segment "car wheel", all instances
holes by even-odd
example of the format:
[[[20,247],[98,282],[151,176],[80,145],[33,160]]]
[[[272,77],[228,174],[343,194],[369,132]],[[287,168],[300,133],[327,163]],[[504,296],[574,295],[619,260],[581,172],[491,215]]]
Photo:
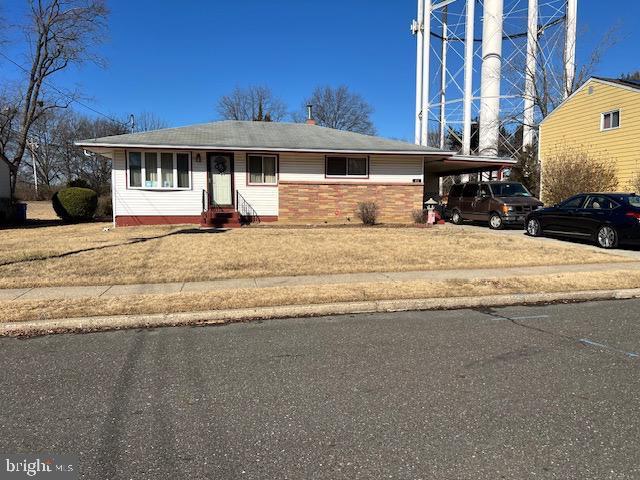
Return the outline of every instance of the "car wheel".
[[[602,248],[609,249],[617,247],[618,243],[618,237],[616,232],[614,228],[608,225],[602,225],[598,230],[596,237],[596,242],[598,246]]]
[[[541,235],[542,233],[540,224],[538,220],[534,218],[531,218],[527,223],[526,230],[528,235],[533,237],[537,237]]]
[[[461,214],[458,210],[454,210],[452,214],[452,222],[457,225],[459,225],[463,223],[463,219]]]
[[[496,230],[503,229],[504,227],[504,223],[502,218],[499,214],[495,213],[490,214],[489,223],[490,228]]]

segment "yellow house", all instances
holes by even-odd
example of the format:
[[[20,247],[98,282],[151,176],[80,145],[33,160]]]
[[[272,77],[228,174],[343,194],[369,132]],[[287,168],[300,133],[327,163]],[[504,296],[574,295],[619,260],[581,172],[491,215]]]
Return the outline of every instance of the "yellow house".
[[[561,149],[582,149],[600,154],[615,164],[618,175],[618,189],[625,190],[631,188],[634,177],[640,173],[640,82],[596,77],[592,77],[541,122],[539,132],[539,156],[541,164]]]

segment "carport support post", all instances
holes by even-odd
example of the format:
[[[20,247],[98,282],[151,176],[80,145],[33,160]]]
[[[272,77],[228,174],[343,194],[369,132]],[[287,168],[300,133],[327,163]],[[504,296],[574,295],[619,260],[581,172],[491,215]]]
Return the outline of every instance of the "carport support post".
[[[466,9],[466,21],[464,67],[464,112],[463,116],[462,155],[470,155],[472,103],[474,47],[474,43],[473,39],[474,35],[475,7],[475,0],[467,0]]]

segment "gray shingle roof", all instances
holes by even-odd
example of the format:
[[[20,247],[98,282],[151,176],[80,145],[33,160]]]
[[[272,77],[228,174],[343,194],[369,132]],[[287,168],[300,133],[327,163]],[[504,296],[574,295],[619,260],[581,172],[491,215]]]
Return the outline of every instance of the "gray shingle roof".
[[[298,123],[236,121],[222,121],[210,123],[91,139],[79,141],[77,145],[89,148],[93,147],[169,147],[256,150],[303,151],[337,152],[425,153],[443,152],[436,148],[420,146],[410,143],[317,126]]]
[[[640,90],[640,81],[634,80],[627,80],[615,78],[599,77],[592,77],[594,79],[616,84],[636,89]]]

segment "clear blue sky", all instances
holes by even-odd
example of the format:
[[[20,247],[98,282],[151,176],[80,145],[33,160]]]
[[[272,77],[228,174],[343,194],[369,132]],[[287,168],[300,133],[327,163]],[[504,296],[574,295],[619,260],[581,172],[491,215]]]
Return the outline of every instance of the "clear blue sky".
[[[52,82],[63,89],[79,86],[89,99],[88,104],[101,111],[122,118],[130,112],[152,111],[173,126],[216,120],[215,106],[217,98],[237,85],[265,84],[287,102],[291,110],[297,109],[306,95],[318,84],[346,85],[366,98],[375,108],[374,121],[380,135],[412,140],[413,134],[415,43],[408,29],[410,21],[415,17],[416,0],[328,0],[216,1],[110,0],[110,36],[100,50],[108,63],[106,70],[90,65],[57,77]],[[580,37],[577,57],[586,56],[610,26],[619,22],[624,39],[608,52],[597,73],[604,76],[613,76],[640,68],[638,59],[640,3],[634,0],[620,0],[610,3],[581,0],[579,7]],[[26,0],[10,0],[2,3],[4,14],[13,24],[24,20]],[[6,51],[18,61],[25,61],[17,37]],[[9,65],[0,58],[0,83],[14,74]]]

